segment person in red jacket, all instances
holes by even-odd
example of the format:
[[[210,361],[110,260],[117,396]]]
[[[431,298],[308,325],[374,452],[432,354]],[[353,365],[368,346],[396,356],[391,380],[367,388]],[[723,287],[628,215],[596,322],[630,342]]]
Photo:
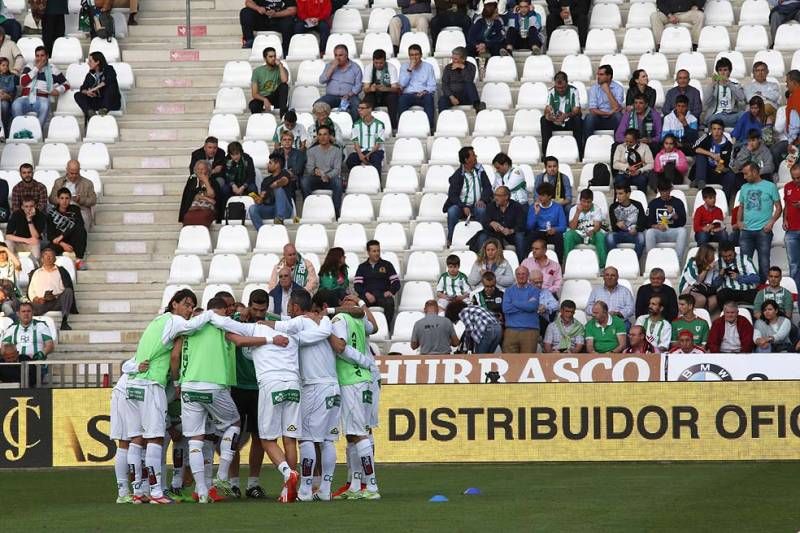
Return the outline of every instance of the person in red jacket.
[[[723,242],[729,240],[725,225],[723,211],[716,204],[717,193],[713,187],[704,187],[701,192],[704,204],[695,210],[693,218],[693,230],[695,233],[695,240],[698,245],[706,244],[712,241],[719,242]]]
[[[738,305],[734,302],[727,302],[723,309],[723,314],[713,322],[709,334],[707,345],[708,353],[751,353],[754,348],[753,334],[754,328],[748,319],[738,314]]]
[[[319,34],[319,41],[320,53],[324,54],[331,27],[332,4],[331,0],[297,0],[297,10],[295,26],[295,33],[298,34],[311,32],[315,32]]]

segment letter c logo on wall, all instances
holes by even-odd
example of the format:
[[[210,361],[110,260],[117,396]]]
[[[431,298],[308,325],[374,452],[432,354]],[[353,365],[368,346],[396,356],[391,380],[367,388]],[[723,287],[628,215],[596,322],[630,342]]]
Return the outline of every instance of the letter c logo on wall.
[[[679,376],[678,381],[732,381],[733,377],[726,369],[718,365],[711,363],[699,363],[691,366],[682,371]]]
[[[51,416],[51,394],[48,390],[24,392],[18,391],[0,391],[0,427],[2,438],[0,438],[0,467],[33,467],[50,466],[52,459]]]

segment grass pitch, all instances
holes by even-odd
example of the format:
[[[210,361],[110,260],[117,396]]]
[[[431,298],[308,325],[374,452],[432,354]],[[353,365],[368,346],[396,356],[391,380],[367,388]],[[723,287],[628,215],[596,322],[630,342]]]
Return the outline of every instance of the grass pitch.
[[[800,530],[800,462],[774,462],[766,463],[729,463],[633,464],[611,463],[448,465],[377,465],[383,500],[280,505],[272,501],[231,501],[201,507],[196,505],[152,506],[115,505],[116,492],[112,469],[0,471],[0,492],[3,501],[0,513],[0,529],[3,533],[40,531],[177,532],[244,532],[267,531],[321,533],[332,531],[472,532],[503,533],[510,531],[779,531],[794,532]],[[265,466],[261,482],[272,498],[279,486],[279,475]],[[445,494],[450,500],[446,503],[428,503],[433,494]],[[481,496],[462,496],[468,486],[481,488]],[[337,481],[344,475],[344,467],[338,469]]]

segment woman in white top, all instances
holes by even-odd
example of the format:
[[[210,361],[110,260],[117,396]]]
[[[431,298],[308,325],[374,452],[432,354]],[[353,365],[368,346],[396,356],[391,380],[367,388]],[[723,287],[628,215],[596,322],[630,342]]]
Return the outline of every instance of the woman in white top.
[[[755,351],[762,353],[787,352],[792,349],[792,344],[789,338],[791,327],[791,321],[785,317],[780,315],[780,309],[777,303],[772,300],[766,300],[761,307],[761,318],[755,322],[753,337],[756,346]]]

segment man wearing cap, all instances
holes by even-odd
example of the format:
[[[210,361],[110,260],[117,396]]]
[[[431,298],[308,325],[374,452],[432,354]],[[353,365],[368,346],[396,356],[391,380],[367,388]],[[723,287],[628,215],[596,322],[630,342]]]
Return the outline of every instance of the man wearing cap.
[[[678,337],[677,346],[670,349],[669,353],[682,354],[701,354],[706,353],[704,349],[694,344],[693,332],[685,329],[679,332]]]

